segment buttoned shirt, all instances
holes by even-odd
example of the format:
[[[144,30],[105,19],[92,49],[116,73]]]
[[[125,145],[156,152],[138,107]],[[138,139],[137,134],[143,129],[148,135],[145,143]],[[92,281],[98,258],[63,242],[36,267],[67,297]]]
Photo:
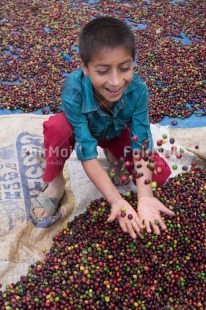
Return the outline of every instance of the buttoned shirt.
[[[121,135],[125,128],[129,126],[131,135],[131,150],[140,150],[146,139],[149,140],[148,149],[152,149],[153,143],[148,116],[148,91],[146,86],[139,76],[134,73],[133,78],[129,85],[128,85],[120,99],[114,103],[113,107],[110,115],[102,110],[95,98],[93,87],[89,77],[84,75],[82,69],[77,69],[70,73],[63,87],[62,96],[61,95],[62,102],[61,109],[65,114],[73,129],[75,142],[75,148],[77,156],[80,161],[83,161],[95,158],[98,156],[97,148],[98,140],[109,140]],[[135,135],[139,139],[132,139]]]

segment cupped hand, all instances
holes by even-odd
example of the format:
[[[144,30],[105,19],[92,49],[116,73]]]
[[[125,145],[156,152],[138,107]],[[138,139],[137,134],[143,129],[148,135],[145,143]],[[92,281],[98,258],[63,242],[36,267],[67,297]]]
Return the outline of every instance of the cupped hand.
[[[169,216],[173,216],[176,214],[175,213],[164,206],[157,198],[145,196],[138,199],[138,214],[142,224],[144,224],[147,232],[151,234],[151,228],[153,228],[156,234],[159,235],[160,233],[160,226],[163,230],[167,229],[166,225],[161,217],[160,212],[164,213]]]
[[[127,233],[128,232],[133,239],[137,238],[136,233],[140,236],[141,236],[141,232],[139,231],[143,228],[143,224],[142,226],[141,223],[140,219],[137,214],[133,208],[126,200],[123,199],[119,201],[112,204],[111,208],[111,212],[109,217],[106,222],[112,222],[117,218],[119,222],[121,228],[123,232]],[[123,217],[121,216],[122,212],[126,212],[126,216]],[[131,218],[130,220],[127,216],[130,215],[129,217]],[[121,211],[124,210],[126,211]]]

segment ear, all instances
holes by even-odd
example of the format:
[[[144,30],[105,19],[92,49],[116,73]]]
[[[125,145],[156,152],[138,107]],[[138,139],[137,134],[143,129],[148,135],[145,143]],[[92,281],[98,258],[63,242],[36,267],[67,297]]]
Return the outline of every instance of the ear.
[[[88,67],[84,64],[82,60],[81,59],[80,63],[85,76],[89,76],[89,72]]]

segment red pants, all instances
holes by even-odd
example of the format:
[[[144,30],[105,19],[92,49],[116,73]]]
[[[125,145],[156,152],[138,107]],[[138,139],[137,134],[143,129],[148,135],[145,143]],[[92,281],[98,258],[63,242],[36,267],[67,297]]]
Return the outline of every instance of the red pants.
[[[64,113],[58,113],[48,119],[43,123],[44,133],[44,146],[46,162],[46,165],[43,178],[43,182],[50,182],[56,177],[57,177],[62,170],[64,166],[65,162],[69,157],[74,148],[74,137],[72,128],[66,117]],[[124,158],[125,163],[128,160],[131,164],[126,168],[130,174],[134,170],[133,159],[133,155],[131,149],[128,148],[131,145],[130,132],[129,128],[126,128],[123,132],[121,136],[107,141],[98,141],[99,146],[104,149],[107,148],[116,159]],[[162,158],[157,154],[154,155],[155,169],[161,166],[161,173],[155,174],[153,171],[152,179],[157,182],[158,186],[163,185],[171,173],[171,171],[168,165],[163,158]],[[127,147],[127,151],[125,151],[126,147]]]

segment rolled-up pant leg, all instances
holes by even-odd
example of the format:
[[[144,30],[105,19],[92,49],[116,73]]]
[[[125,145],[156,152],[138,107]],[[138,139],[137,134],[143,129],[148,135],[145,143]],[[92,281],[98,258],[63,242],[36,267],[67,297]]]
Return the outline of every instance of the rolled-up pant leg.
[[[48,120],[43,123],[44,144],[44,148],[46,163],[46,165],[43,177],[43,182],[50,182],[58,176],[62,170],[64,166],[65,162],[70,156],[71,152],[73,151],[74,145],[74,137],[72,128],[65,115],[63,112],[51,116]]]
[[[127,167],[128,172],[131,173],[134,171],[133,157],[133,153],[130,147],[131,145],[130,130],[131,129],[127,128],[123,131],[122,135],[111,140],[105,141],[99,141],[99,146],[103,148],[107,148],[111,153],[113,156],[119,160],[124,158],[124,162],[128,162],[129,164]],[[156,153],[154,156],[155,170],[155,171],[159,170],[156,168],[161,167],[161,173],[157,173],[153,172],[152,175],[152,180],[157,182],[157,186],[162,186],[166,181],[170,175],[171,171],[169,166],[165,160]],[[135,184],[135,180],[134,178],[134,182]]]

